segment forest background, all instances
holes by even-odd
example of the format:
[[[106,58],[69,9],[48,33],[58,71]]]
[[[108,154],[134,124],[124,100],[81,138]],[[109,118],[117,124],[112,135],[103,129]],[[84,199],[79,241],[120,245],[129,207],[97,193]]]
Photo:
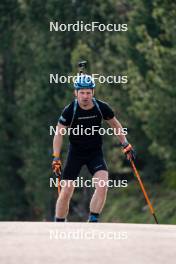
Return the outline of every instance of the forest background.
[[[53,137],[49,135],[49,127],[56,125],[59,116],[64,107],[73,100],[73,84],[49,84],[49,74],[72,75],[77,73],[77,63],[81,58],[89,61],[89,73],[96,73],[107,76],[109,75],[128,76],[128,84],[103,84],[97,83],[96,92],[96,97],[110,104],[119,120],[128,130],[128,140],[134,145],[137,152],[136,164],[147,189],[160,223],[176,224],[176,163],[176,143],[175,139],[176,123],[176,99],[176,2],[168,0],[97,0],[93,1],[43,0],[2,0],[0,4],[0,153],[0,221],[26,220],[41,221],[53,221],[55,203],[57,196],[57,188],[49,188],[49,180],[52,175],[51,167],[52,157],[52,141]],[[128,188],[110,188],[107,200],[101,220],[107,222],[153,223],[140,188],[132,172],[121,151],[117,137],[104,136],[104,151],[109,169],[110,178],[118,180],[128,179]],[[50,21],[58,21],[65,24],[80,22],[88,23],[95,21],[105,24],[127,24],[129,29],[125,32],[85,32],[60,32],[50,32],[49,27]],[[90,198],[93,190],[86,188],[78,188],[75,193],[71,202],[69,221],[85,221],[87,217]],[[68,137],[64,142],[61,160],[65,160],[68,144]],[[88,171],[84,168],[80,175],[90,179]]]

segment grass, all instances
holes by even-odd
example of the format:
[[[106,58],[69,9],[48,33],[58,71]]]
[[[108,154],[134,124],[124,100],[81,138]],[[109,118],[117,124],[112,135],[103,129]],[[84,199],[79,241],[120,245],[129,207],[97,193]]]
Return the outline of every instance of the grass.
[[[142,192],[137,182],[131,181],[127,188],[119,188],[109,189],[108,194],[107,200],[102,214],[101,221],[104,222],[112,222],[135,223],[154,223],[154,219],[150,213],[149,208],[147,205]],[[176,191],[169,189],[162,185],[157,185],[145,184],[145,186],[151,202],[155,210],[158,220],[160,224],[176,224]]]

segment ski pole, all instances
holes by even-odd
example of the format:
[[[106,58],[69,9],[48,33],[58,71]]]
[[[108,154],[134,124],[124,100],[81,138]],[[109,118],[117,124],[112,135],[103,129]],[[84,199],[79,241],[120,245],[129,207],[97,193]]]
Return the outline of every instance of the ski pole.
[[[61,187],[60,183],[61,181],[60,180],[61,174],[56,174],[58,173],[54,172],[55,175],[58,179],[58,189],[57,187],[58,191],[58,195],[59,195],[61,191]]]
[[[158,221],[154,211],[154,209],[150,201],[144,186],[139,174],[134,163],[132,159],[130,159],[130,163],[133,170],[134,174],[137,178],[143,193],[147,203],[149,207],[150,211],[153,216],[155,220],[156,224],[158,224]]]
[[[58,195],[59,195],[61,191],[60,178],[61,175],[58,175]]]

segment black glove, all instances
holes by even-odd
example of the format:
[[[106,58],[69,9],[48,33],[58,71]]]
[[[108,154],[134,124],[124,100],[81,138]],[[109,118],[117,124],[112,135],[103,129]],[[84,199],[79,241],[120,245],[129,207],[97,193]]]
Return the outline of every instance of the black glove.
[[[127,141],[126,142],[122,144],[123,149],[123,153],[125,154],[127,159],[130,160],[130,159],[134,160],[136,158],[136,154],[134,149],[131,144]]]
[[[62,175],[61,174],[61,161],[59,157],[55,157],[53,160],[52,165],[52,169],[54,173],[58,176]]]

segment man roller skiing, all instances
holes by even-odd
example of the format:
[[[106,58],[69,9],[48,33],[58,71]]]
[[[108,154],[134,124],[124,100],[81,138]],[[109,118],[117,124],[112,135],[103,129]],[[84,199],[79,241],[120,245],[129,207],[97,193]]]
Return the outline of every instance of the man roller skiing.
[[[88,222],[98,222],[100,214],[104,206],[107,193],[107,188],[106,184],[102,187],[99,183],[100,180],[106,182],[108,181],[108,171],[106,163],[103,156],[102,147],[102,137],[97,131],[91,134],[75,135],[71,133],[69,137],[70,142],[66,161],[64,169],[62,172],[61,177],[64,181],[64,185],[62,188],[56,203],[55,221],[60,222],[65,222],[68,214],[70,201],[74,191],[74,186],[73,181],[77,179],[82,166],[86,165],[93,178],[96,178],[95,190],[90,202],[90,210]],[[75,100],[67,106],[64,109],[59,119],[57,126],[57,132],[54,137],[53,144],[53,157],[52,168],[55,174],[59,175],[61,171],[61,163],[60,156],[63,137],[62,133],[58,132],[69,127],[74,128],[79,126],[90,131],[93,126],[101,127],[101,121],[105,119],[111,128],[122,131],[122,127],[120,123],[116,118],[112,110],[108,104],[95,98],[94,95],[95,84],[90,75],[81,73],[74,83]],[[132,147],[128,142],[125,135],[121,134],[117,136],[128,159],[134,159],[134,151]]]

